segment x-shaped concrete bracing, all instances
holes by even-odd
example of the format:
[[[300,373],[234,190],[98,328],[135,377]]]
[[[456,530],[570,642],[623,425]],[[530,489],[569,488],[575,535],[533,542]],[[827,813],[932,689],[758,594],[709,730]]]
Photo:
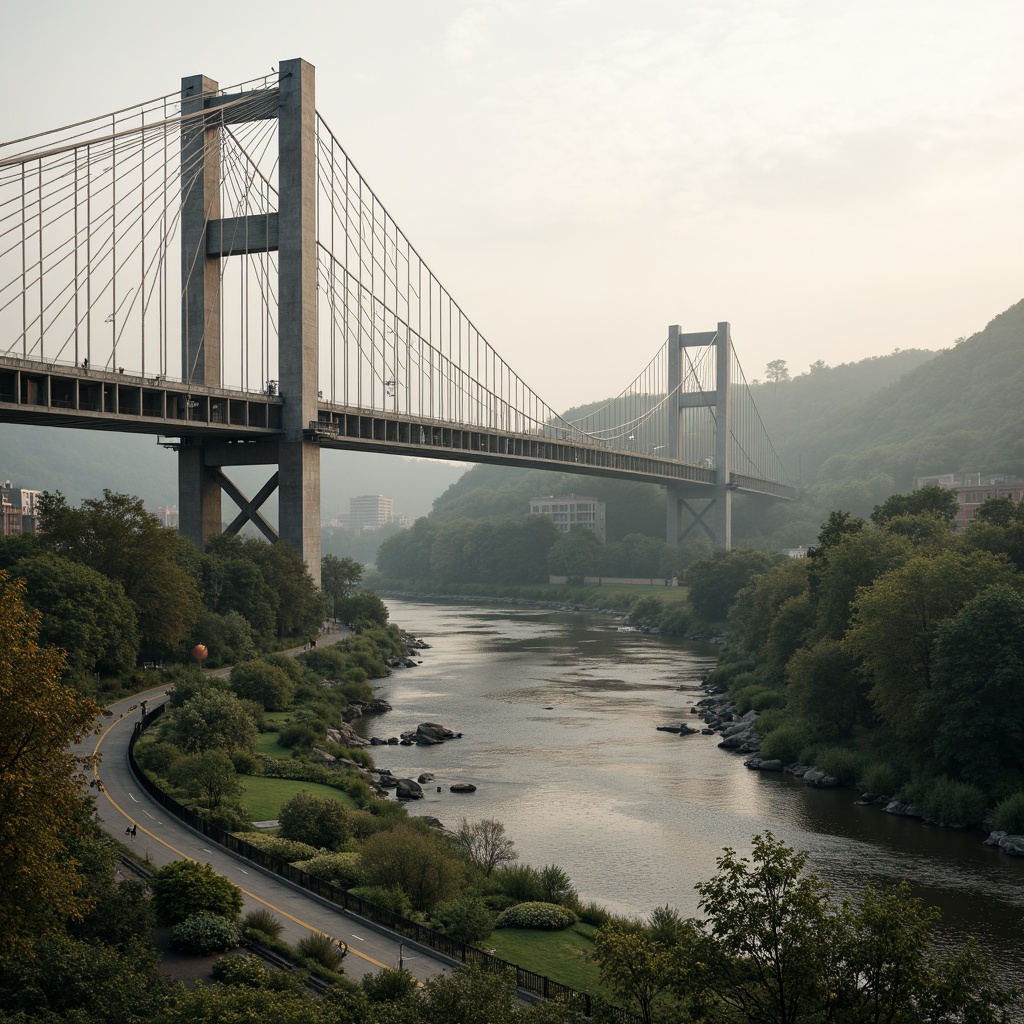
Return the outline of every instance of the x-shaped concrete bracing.
[[[249,500],[229,478],[219,468],[214,471],[218,482],[223,491],[238,505],[240,512],[224,532],[234,535],[248,522],[252,522],[272,544],[278,542],[279,536],[273,527],[259,511],[260,507],[278,487],[279,473],[275,472],[253,499]]]

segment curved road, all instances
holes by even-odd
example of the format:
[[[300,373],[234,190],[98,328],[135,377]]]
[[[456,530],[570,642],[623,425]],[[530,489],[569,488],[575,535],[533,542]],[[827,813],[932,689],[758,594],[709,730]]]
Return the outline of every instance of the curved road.
[[[141,718],[140,701],[146,700],[149,711],[166,699],[167,684],[111,704],[98,723],[99,732],[72,749],[75,754],[97,757],[96,779],[100,782],[96,795],[97,815],[104,829],[119,840],[132,845],[136,855],[157,867],[184,857],[206,863],[241,888],[245,898],[244,912],[261,907],[274,911],[283,924],[282,938],[293,945],[311,932],[322,932],[348,944],[349,955],[344,962],[344,973],[354,980],[385,967],[405,966],[421,982],[449,969],[451,962],[422,947],[397,938],[260,869],[190,829],[149,797],[131,774],[126,756],[134,726]],[[137,826],[136,838],[126,838],[126,829]]]

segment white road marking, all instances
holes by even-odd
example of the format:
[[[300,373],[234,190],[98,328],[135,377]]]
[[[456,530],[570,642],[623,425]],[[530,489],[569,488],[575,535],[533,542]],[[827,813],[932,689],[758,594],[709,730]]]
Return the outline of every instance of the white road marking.
[[[147,811],[145,810],[142,812],[152,819],[153,820],[156,821],[158,820],[151,814]]]
[[[350,933],[354,936],[353,937],[361,941],[365,941],[367,940],[363,937],[356,935],[354,934],[356,933]]]
[[[131,792],[127,793],[134,803],[139,803],[139,802],[134,796]]]

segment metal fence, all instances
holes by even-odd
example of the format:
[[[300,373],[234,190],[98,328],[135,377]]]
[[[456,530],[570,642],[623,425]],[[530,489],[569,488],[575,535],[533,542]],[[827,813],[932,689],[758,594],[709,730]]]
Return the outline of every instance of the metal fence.
[[[640,1024],[640,1018],[629,1011],[519,966],[435,929],[391,912],[321,879],[312,876],[291,864],[251,845],[238,835],[228,832],[198,815],[171,797],[154,784],[140,768],[134,756],[135,745],[142,733],[166,710],[167,704],[161,704],[146,714],[136,726],[129,744],[128,758],[130,769],[146,792],[163,807],[196,831],[255,864],[355,915],[467,965],[504,977],[518,989],[533,996],[551,1000],[570,1006],[589,1018],[597,1008],[602,1020],[623,1024]]]

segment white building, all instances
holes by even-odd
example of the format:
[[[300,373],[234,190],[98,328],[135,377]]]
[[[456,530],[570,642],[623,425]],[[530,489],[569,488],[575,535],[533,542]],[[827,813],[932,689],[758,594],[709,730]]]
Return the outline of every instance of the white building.
[[[550,496],[531,499],[530,506],[531,514],[544,515],[551,519],[559,530],[567,533],[575,526],[582,526],[594,532],[604,542],[606,535],[606,505],[594,497],[571,494],[560,496]]]

